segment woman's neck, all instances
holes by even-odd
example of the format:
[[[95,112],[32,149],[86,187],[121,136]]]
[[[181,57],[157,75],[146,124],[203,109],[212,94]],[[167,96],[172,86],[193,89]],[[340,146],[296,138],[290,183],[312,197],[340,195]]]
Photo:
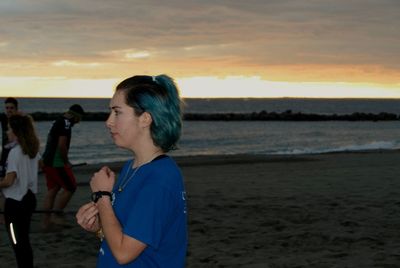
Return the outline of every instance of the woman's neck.
[[[164,153],[161,148],[152,146],[155,147],[150,150],[147,150],[141,153],[140,152],[135,154],[134,155],[134,160],[133,167],[136,167],[141,166],[150,162],[154,159],[160,155],[164,154]]]

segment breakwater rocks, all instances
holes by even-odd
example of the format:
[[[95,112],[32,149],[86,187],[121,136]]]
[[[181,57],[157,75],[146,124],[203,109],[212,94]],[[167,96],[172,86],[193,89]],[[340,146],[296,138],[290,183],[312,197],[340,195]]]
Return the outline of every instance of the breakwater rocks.
[[[264,110],[260,112],[246,113],[188,113],[184,114],[184,120],[199,121],[248,121],[252,120],[257,121],[387,121],[400,120],[400,115],[398,115],[391,113],[382,112],[377,114],[369,113],[361,113],[357,112],[350,114],[317,114],[296,112],[296,114],[290,110],[281,113],[275,112],[268,112]],[[35,121],[50,121],[54,120],[63,113],[53,113],[35,112],[31,114]],[[103,121],[107,120],[109,114],[104,112],[87,112],[82,120],[87,121]]]
[[[294,113],[290,110],[280,113],[263,111],[259,112],[247,113],[226,113],[204,114],[185,114],[185,120],[217,120],[222,121],[247,120],[270,121],[379,121],[400,120],[400,116],[395,114],[382,112],[377,114],[367,113],[357,113],[339,115],[335,114],[322,114],[302,113],[300,112]]]
[[[54,120],[63,114],[64,113],[53,113],[37,112],[33,112],[35,113],[30,113],[30,114],[33,118],[36,121],[52,121]],[[84,121],[104,121],[108,119],[109,113],[101,112],[86,112],[83,118]]]

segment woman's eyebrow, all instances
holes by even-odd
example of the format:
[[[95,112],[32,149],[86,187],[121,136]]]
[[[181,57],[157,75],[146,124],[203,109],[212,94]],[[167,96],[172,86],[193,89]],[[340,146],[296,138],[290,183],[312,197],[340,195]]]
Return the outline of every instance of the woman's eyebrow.
[[[110,109],[113,110],[120,108],[121,108],[121,107],[117,105],[115,106],[111,106]]]

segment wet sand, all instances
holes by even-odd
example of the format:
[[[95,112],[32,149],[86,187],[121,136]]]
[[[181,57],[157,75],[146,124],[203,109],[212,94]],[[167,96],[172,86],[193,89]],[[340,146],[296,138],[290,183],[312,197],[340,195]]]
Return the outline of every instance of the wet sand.
[[[363,267],[400,267],[400,151],[376,151],[372,152],[289,156],[250,156],[246,155],[183,157],[176,158],[184,174],[188,200],[189,245],[187,267],[267,267],[286,268]],[[80,184],[66,211],[66,224],[50,232],[43,232],[39,226],[41,213],[36,213],[33,218],[31,240],[34,247],[35,267],[95,267],[98,242],[94,235],[83,231],[75,222],[75,212],[80,205],[89,200],[90,190],[88,183],[92,173],[102,165],[75,167],[75,173]],[[0,267],[15,267],[15,260],[6,236],[4,225],[0,225]],[[42,207],[45,186],[43,175],[39,176],[38,210]],[[122,163],[112,163],[111,167],[118,172]]]

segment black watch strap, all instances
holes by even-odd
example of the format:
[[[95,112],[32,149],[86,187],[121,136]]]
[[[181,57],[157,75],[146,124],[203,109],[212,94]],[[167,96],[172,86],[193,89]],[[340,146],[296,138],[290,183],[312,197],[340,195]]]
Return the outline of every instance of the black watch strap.
[[[98,192],[93,192],[91,195],[91,199],[94,203],[98,203],[97,202],[100,198],[104,196],[108,196],[112,202],[112,196],[111,192],[105,191],[96,191]]]

